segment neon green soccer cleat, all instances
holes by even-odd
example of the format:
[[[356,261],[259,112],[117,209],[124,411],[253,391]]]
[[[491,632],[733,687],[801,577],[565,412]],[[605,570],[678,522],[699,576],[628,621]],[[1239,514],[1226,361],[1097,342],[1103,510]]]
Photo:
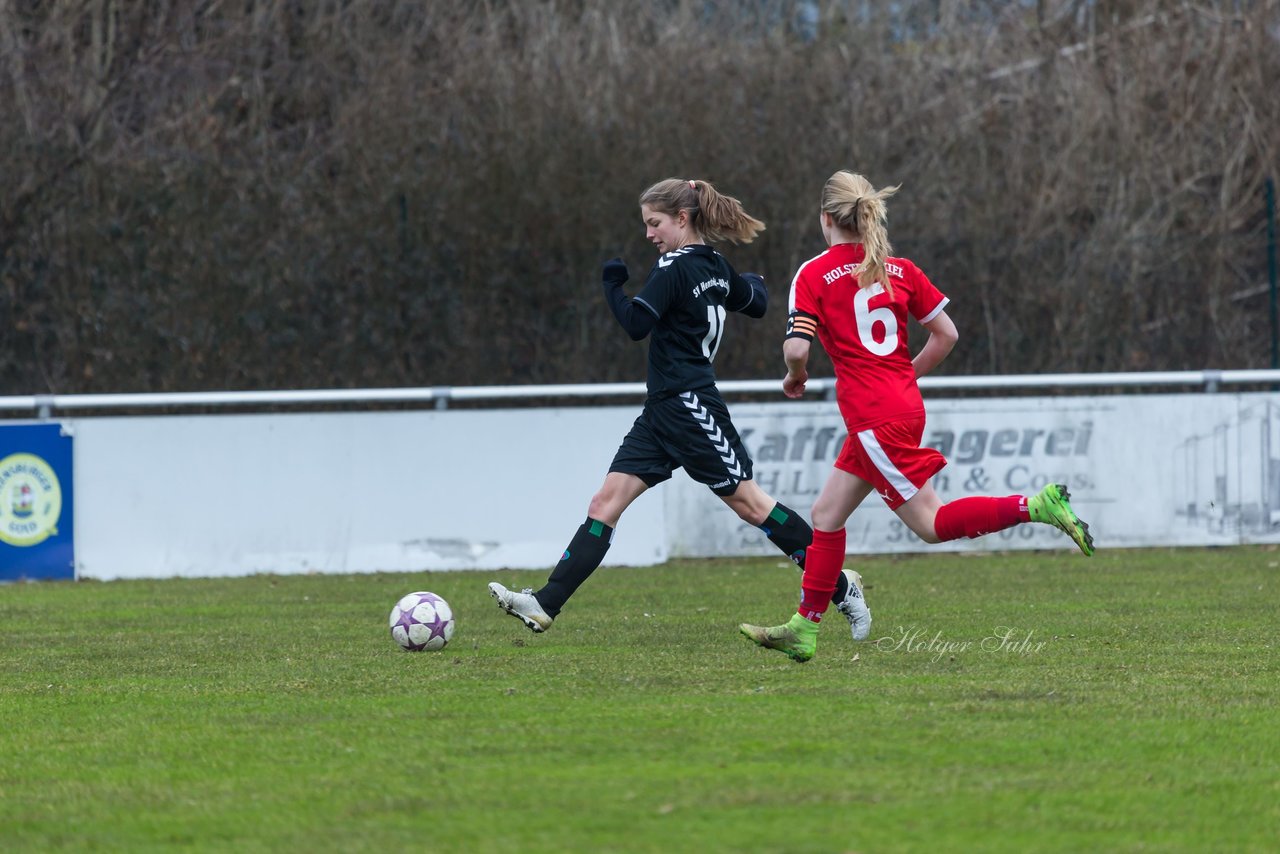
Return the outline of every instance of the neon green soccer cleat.
[[[778,650],[799,663],[807,662],[815,655],[819,625],[795,613],[788,623],[779,626],[765,627],[743,624],[739,626],[740,632],[757,644],[765,648]]]
[[[1064,484],[1048,484],[1036,495],[1029,498],[1027,504],[1031,520],[1051,525],[1066,533],[1086,556],[1092,556],[1094,552],[1093,540],[1087,524],[1079,519],[1069,504],[1069,492]]]

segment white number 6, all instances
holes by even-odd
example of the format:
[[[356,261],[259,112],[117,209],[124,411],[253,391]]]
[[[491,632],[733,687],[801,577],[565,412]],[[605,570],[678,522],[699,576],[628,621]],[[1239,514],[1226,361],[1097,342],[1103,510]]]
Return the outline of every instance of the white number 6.
[[[873,296],[884,292],[883,284],[876,283],[868,287],[859,289],[854,299],[854,309],[859,337],[868,351],[877,356],[885,356],[894,352],[898,346],[898,324],[892,309],[887,306],[882,306],[873,310],[868,310],[868,303]],[[874,335],[875,324],[882,324],[884,328],[883,340],[877,341]]]

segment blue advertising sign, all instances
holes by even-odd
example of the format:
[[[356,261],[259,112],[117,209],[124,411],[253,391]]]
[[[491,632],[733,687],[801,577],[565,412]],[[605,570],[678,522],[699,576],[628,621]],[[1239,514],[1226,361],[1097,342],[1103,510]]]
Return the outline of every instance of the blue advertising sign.
[[[28,579],[73,579],[75,575],[73,532],[72,437],[58,424],[28,424],[24,425],[0,425],[0,581]]]

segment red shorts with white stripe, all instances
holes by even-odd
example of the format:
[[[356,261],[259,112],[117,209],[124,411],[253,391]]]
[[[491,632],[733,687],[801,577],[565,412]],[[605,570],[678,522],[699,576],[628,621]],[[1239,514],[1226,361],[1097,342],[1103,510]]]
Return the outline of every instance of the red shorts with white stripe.
[[[846,439],[835,467],[871,483],[892,511],[913,497],[923,485],[947,464],[946,458],[936,449],[920,446],[925,424],[923,417],[885,423],[850,434]]]

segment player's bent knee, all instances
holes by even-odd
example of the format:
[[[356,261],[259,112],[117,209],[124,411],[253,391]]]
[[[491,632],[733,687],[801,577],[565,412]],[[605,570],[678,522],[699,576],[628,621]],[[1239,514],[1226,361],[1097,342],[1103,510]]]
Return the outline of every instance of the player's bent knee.
[[[718,496],[743,521],[756,526],[762,524],[772,509],[776,502],[752,481],[741,481],[736,486],[732,494]]]
[[[590,518],[600,519],[605,513],[609,503],[606,497],[603,493],[596,493],[589,503],[587,514]]]
[[[898,513],[899,518],[907,527],[914,534],[927,544],[936,544],[942,541],[937,533],[933,519],[914,518],[911,514],[906,513],[900,507]]]
[[[587,514],[589,518],[598,520],[612,527],[616,527],[622,513],[630,502],[616,492],[605,489],[595,494],[589,504]]]

